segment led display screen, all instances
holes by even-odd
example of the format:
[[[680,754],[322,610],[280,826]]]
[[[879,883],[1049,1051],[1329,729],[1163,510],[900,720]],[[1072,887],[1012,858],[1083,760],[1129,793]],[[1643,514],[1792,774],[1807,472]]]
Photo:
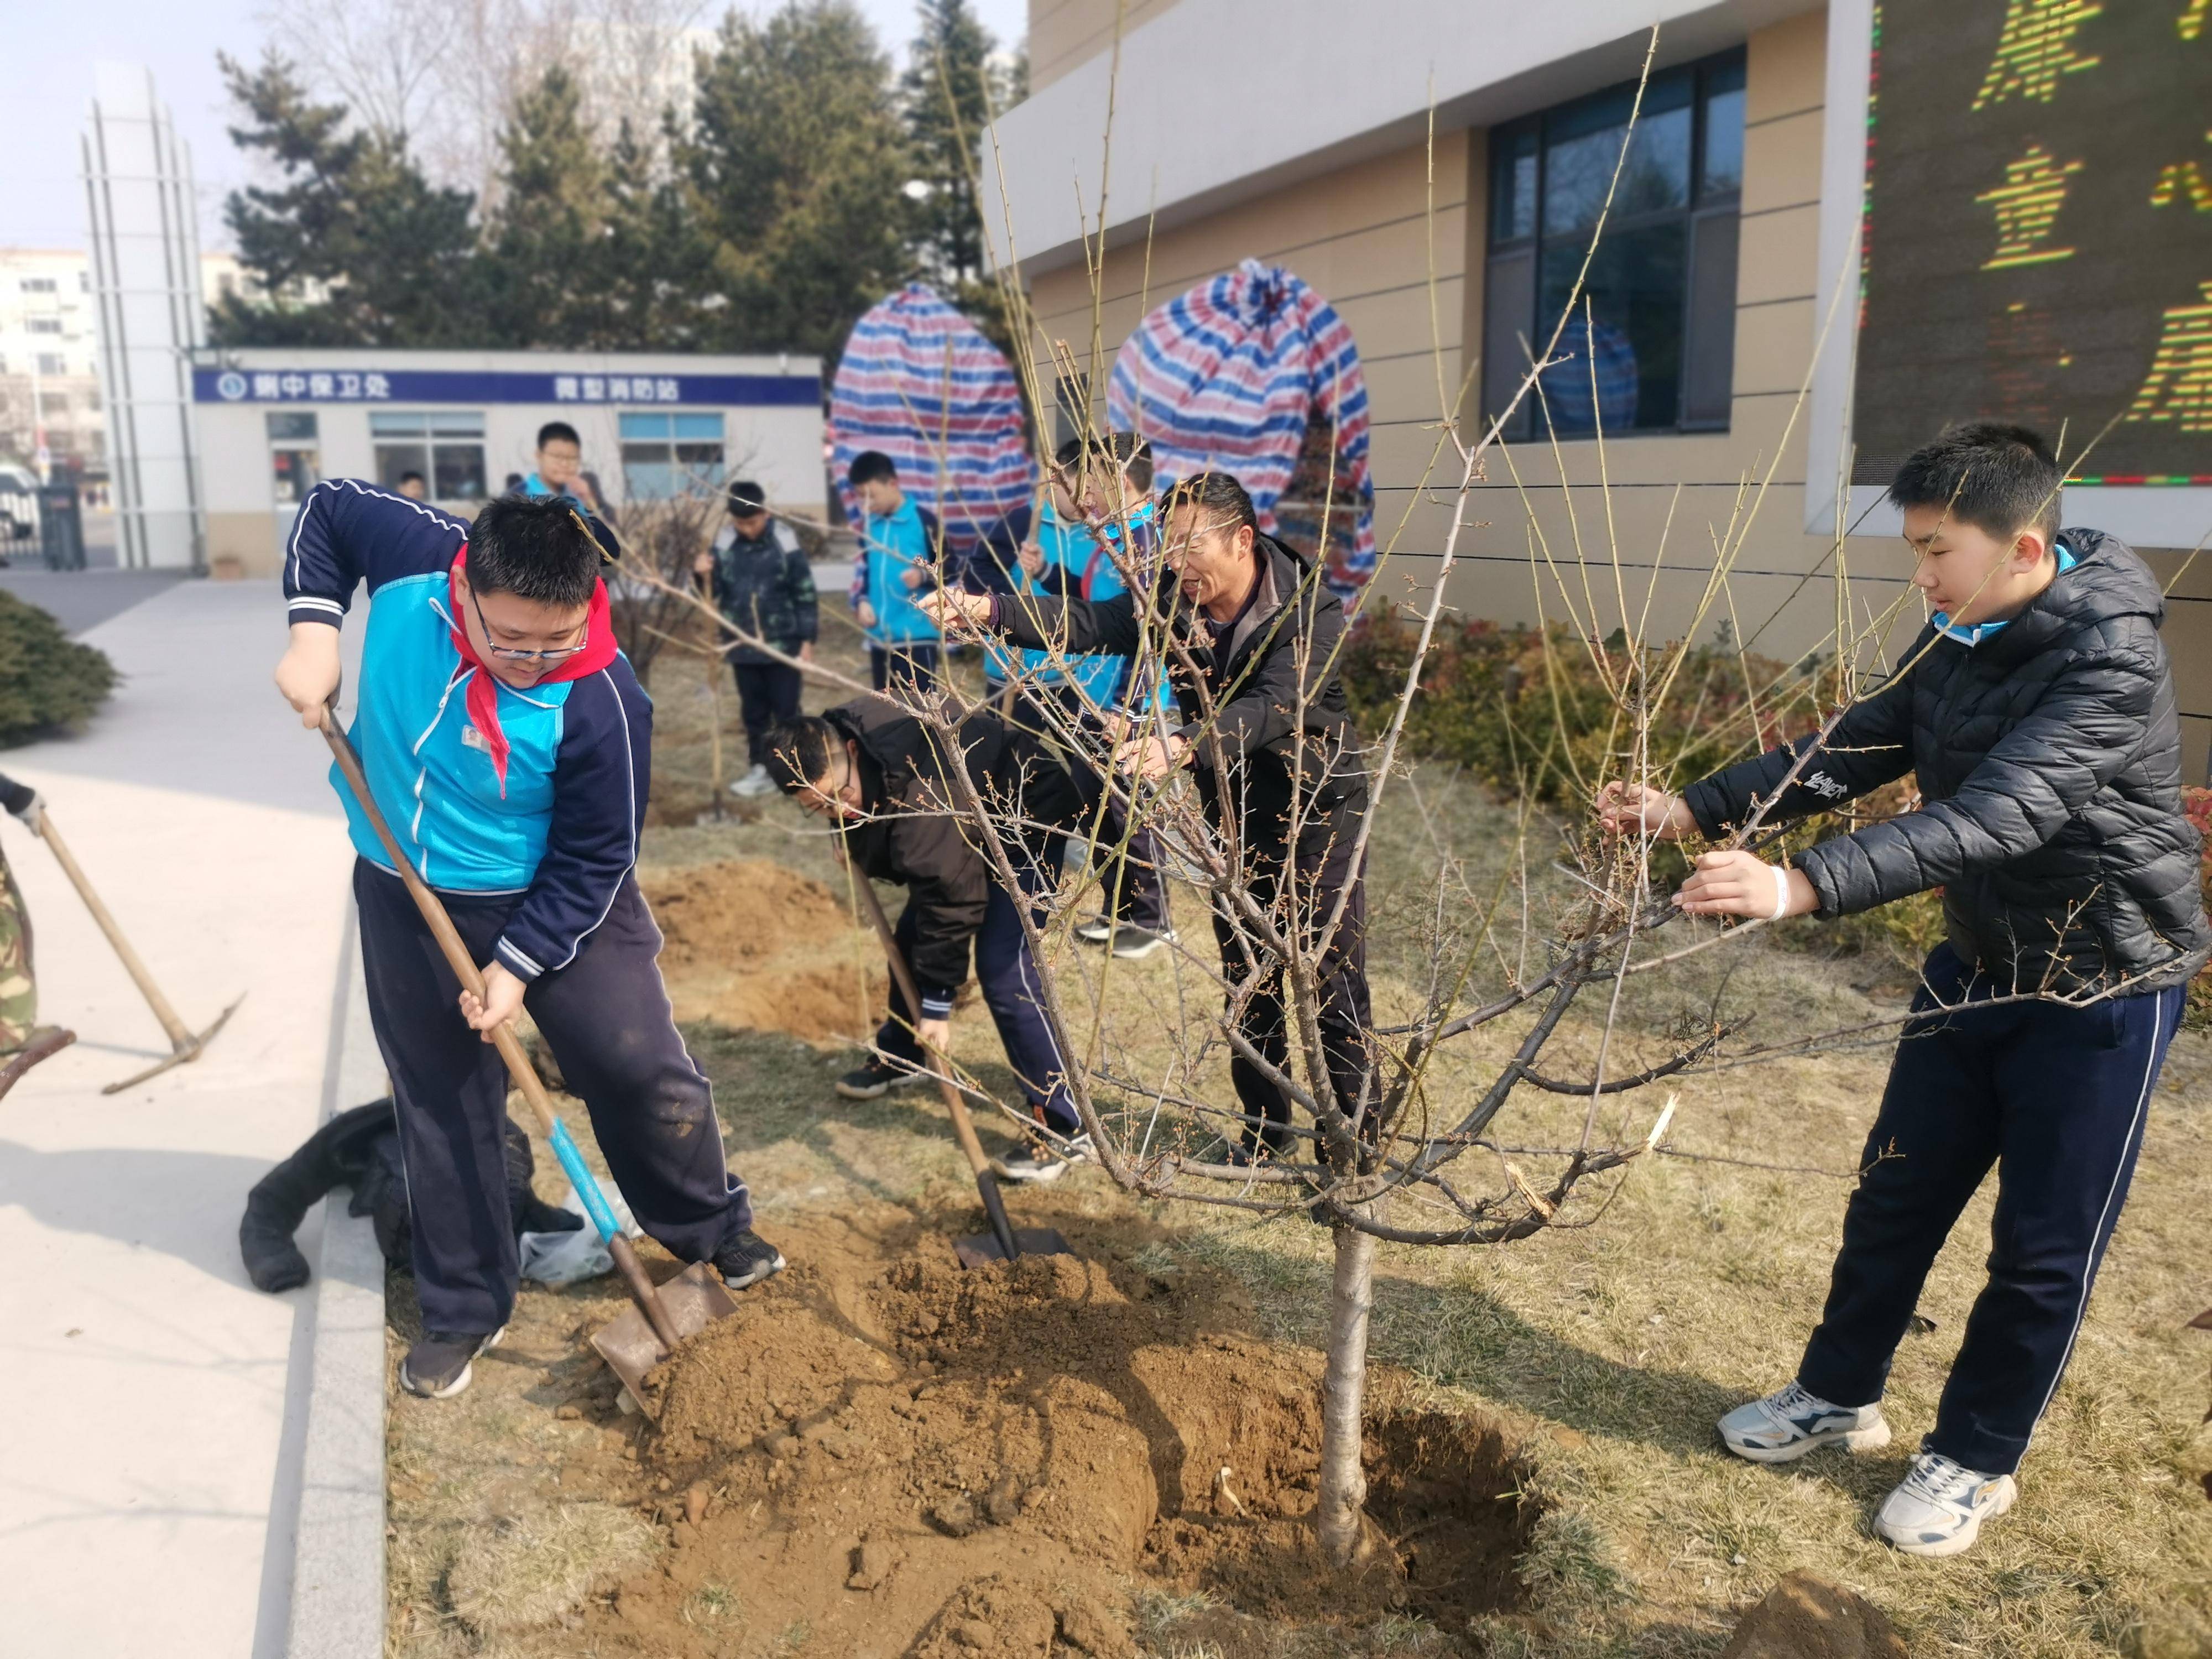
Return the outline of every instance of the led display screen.
[[[2064,455],[2079,483],[2157,486],[2212,484],[2212,0],[1891,0],[1875,11],[1861,307],[1853,421],[1854,483],[1887,484],[1902,457],[1954,420],[2002,418],[2065,436]]]

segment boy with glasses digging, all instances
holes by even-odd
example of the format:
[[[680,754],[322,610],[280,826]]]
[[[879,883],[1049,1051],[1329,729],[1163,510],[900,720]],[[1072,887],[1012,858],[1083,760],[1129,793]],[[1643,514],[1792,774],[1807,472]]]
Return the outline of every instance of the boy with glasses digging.
[[[396,1102],[424,1333],[402,1364],[401,1383],[420,1395],[447,1398],[467,1386],[472,1358],[496,1341],[513,1309],[519,1273],[505,1174],[506,1071],[491,1042],[492,1031],[527,1006],[572,1090],[586,1102],[601,1152],[642,1228],[681,1261],[711,1261],[734,1289],[757,1283],[784,1267],[783,1256],[753,1231],[748,1190],[728,1171],[709,1085],[678,1035],[655,962],[662,940],[632,874],[650,781],[652,708],[613,637],[599,543],[570,502],[560,497],[501,497],[469,523],[352,479],[321,483],[303,504],[284,568],[292,641],[275,674],[279,690],[312,730],[339,684],[338,626],[363,581],[374,601],[364,641],[353,739],[376,802],[483,969],[483,1000],[462,991],[371,826],[339,781],[357,858],[354,874],[370,1013]]]

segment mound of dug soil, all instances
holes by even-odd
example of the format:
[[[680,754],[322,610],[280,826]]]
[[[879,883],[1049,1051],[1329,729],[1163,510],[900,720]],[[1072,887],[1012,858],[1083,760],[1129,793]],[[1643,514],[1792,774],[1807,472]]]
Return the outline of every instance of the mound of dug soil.
[[[811,1650],[882,1659],[1033,1659],[1048,1651],[1128,1659],[1133,1595],[1208,1592],[1206,1613],[1174,1633],[1237,1659],[1271,1651],[1285,1623],[1365,1625],[1392,1613],[1419,1613],[1455,1635],[1474,1616],[1515,1605],[1514,1560],[1534,1516],[1510,1498],[1528,1471],[1480,1422],[1391,1407],[1385,1378],[1368,1433],[1369,1511],[1389,1545],[1357,1576],[1331,1574],[1310,1545],[1319,1443],[1319,1356],[1251,1337],[1241,1295],[1224,1278],[1140,1271],[1069,1217],[1081,1254],[964,1272],[930,1234],[805,1255],[655,1373],[660,1424],[644,1450],[675,1548],[593,1619],[602,1653],[696,1656],[755,1651],[778,1632],[805,1626]]]
[[[640,882],[665,941],[659,961],[679,1019],[711,1018],[734,1028],[780,1031],[811,1041],[854,1037],[872,1026],[883,996],[880,965],[872,939],[856,931],[839,896],[819,882],[770,860],[737,860],[650,874]]]

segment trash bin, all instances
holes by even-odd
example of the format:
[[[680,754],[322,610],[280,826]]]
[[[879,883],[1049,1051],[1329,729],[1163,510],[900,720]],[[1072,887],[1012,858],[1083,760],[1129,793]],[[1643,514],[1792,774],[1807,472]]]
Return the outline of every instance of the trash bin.
[[[86,555],[77,489],[72,482],[42,484],[38,490],[42,549],[46,567],[52,570],[82,570],[86,566]]]

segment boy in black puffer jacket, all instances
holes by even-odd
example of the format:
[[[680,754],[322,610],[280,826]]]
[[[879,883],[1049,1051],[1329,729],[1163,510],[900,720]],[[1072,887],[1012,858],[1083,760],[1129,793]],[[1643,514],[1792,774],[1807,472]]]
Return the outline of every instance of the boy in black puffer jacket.
[[[1875,1519],[1875,1532],[1903,1552],[1954,1555],[2014,1499],[2014,1472],[2062,1376],[2138,1156],[2148,1103],[2191,978],[2212,954],[2198,884],[2199,837],[2181,811],[2178,705],[2158,628],[2165,610],[2160,584],[2134,552],[2102,532],[2057,527],[2061,469],[2039,435],[2018,427],[1960,427],[1907,459],[1891,487],[1933,616],[1891,679],[1853,707],[1832,732],[1731,767],[1674,798],[1633,785],[1607,784],[1598,805],[1608,830],[1717,837],[1771,800],[1770,823],[1809,814],[1915,771],[1922,807],[1771,865],[1743,850],[1703,854],[1677,900],[1691,914],[1751,917],[1847,914],[1941,886],[1949,937],[1929,956],[1850,1200],[1825,1313],[1790,1385],[1721,1419],[1729,1449],[1754,1462],[1784,1462],[1831,1442],[1871,1449],[1890,1438],[1878,1401],[1933,1258],[1993,1163],[2000,1182],[1987,1283],[1970,1317],[1930,1434]]]
[[[759,484],[738,480],[728,487],[729,520],[710,550],[697,556],[694,572],[710,579],[714,603],[734,627],[801,662],[811,662],[818,631],[818,601],[811,567],[799,543],[773,520]],[[729,649],[747,738],[750,771],[731,787],[738,797],[768,793],[773,787],[765,767],[767,734],[773,725],[796,718],[801,704],[802,672],[754,646],[737,643]]]

